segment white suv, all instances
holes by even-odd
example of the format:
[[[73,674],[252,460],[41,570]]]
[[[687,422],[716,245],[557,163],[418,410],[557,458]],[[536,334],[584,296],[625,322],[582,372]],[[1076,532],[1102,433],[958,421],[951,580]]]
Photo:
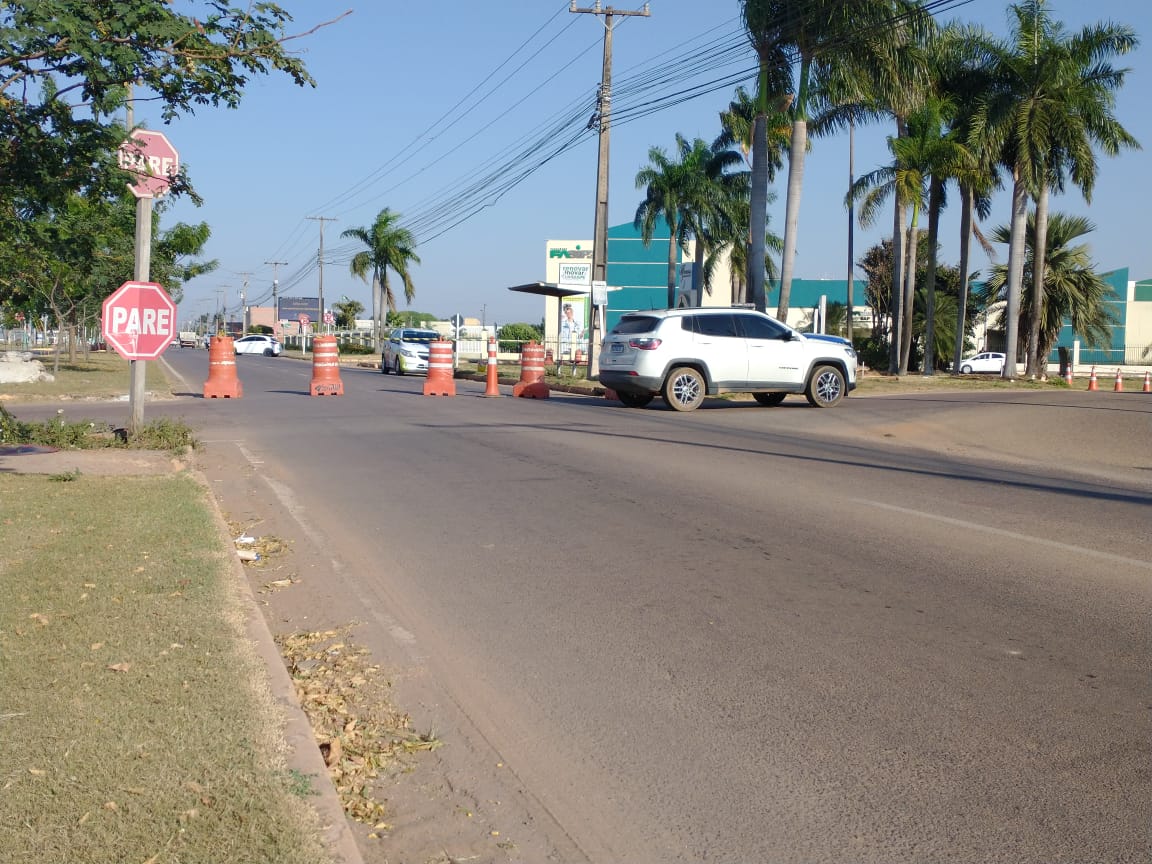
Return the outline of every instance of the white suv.
[[[599,381],[615,392],[628,407],[644,407],[658,394],[678,412],[696,409],[706,396],[726,392],[750,392],[761,405],[779,405],[789,393],[803,393],[814,407],[832,407],[856,386],[856,353],[847,340],[833,336],[800,333],[763,313],[748,309],[726,308],[686,308],[626,313],[602,342]]]

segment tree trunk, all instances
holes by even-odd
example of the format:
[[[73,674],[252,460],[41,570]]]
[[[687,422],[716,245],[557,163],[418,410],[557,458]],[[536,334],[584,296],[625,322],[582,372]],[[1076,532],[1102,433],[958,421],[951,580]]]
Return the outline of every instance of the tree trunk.
[[[1026,222],[1028,194],[1017,169],[1014,176],[1013,199],[1007,282],[1006,308],[1004,317],[1005,333],[1005,351],[1006,359],[1002,373],[1004,380],[1014,380],[1017,374],[1019,314],[1025,252]]]
[[[961,220],[959,274],[960,281],[953,373],[958,375],[963,357],[966,322],[966,309],[968,298],[968,285],[974,204],[972,190],[966,186],[961,188],[961,199],[962,205]]]
[[[804,163],[807,140],[807,121],[801,117],[793,122],[789,161],[788,182],[785,226],[781,266],[780,290],[776,318],[786,324],[790,301],[790,293],[793,276],[796,250],[799,212],[803,180]]]
[[[943,206],[944,183],[934,176],[930,182],[928,221],[928,243],[929,247],[925,288],[926,295],[925,347],[922,373],[928,376],[935,375],[935,329],[934,325],[936,269],[940,212]]]
[[[382,347],[382,324],[381,311],[382,301],[380,280],[378,271],[374,270],[372,281],[372,331],[373,349],[378,352]]]
[[[890,335],[890,352],[889,373],[895,375],[901,375],[901,366],[900,362],[902,341],[902,332],[904,325],[903,306],[905,231],[904,227],[905,215],[905,207],[898,200],[894,207],[894,214],[892,252],[892,283],[890,295],[890,316],[892,324]]]
[[[910,364],[914,314],[914,302],[918,256],[918,224],[919,208],[913,204],[912,220],[909,229],[906,263],[906,276],[903,300],[903,313],[905,325],[903,329],[901,344],[901,375],[907,374]]]
[[[1044,316],[1045,288],[1045,266],[1049,205],[1049,191],[1046,184],[1042,184],[1036,202],[1035,233],[1033,240],[1033,272],[1032,299],[1029,321],[1027,373],[1030,378],[1047,379],[1047,353],[1041,343],[1040,331]]]
[[[760,109],[754,119],[749,230],[750,235],[749,250],[746,263],[746,278],[747,292],[758,311],[766,311],[766,300],[764,267],[766,230],[769,164],[767,149],[766,116]]]
[[[670,233],[667,272],[667,289],[668,293],[667,302],[667,308],[674,308],[676,304],[676,251],[677,247],[675,226],[670,224],[669,227]]]

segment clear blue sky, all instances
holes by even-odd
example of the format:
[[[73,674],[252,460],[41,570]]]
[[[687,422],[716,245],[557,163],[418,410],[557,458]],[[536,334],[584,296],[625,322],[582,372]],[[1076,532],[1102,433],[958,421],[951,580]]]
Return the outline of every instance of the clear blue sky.
[[[414,269],[416,296],[410,308],[446,317],[457,313],[499,323],[542,320],[543,301],[509,292],[507,286],[543,278],[545,240],[590,238],[593,225],[596,142],[591,132],[498,198],[495,193],[467,199],[487,205],[463,223],[459,196],[502,164],[527,165],[514,156],[567,117],[586,117],[600,77],[601,18],[568,12],[561,0],[508,0],[496,5],[450,0],[435,5],[365,3],[340,22],[290,44],[300,50],[318,86],[301,90],[281,75],[253,79],[238,110],[205,110],[164,127],[144,103],[136,111],[141,122],[168,133],[206,204],[199,209],[180,202],[166,220],[208,221],[213,233],[207,256],[220,260],[220,270],[186,285],[181,320],[237,302],[247,270],[249,301],[270,298],[273,268],[264,262],[278,260],[282,296],[316,296],[319,223],[306,217],[326,216],[324,294],[328,305],[346,295],[371,308],[368,287],[348,273],[350,243],[339,236],[345,228],[368,225],[385,205],[416,221],[421,264]],[[1145,44],[1120,62],[1132,70],[1119,100],[1118,116],[1147,149],[1103,160],[1091,207],[1074,191],[1052,202],[1055,208],[1088,214],[1098,227],[1089,239],[1100,268],[1130,267],[1132,278],[1152,278],[1152,244],[1147,227],[1152,188],[1152,113],[1147,109],[1151,80],[1152,3],[1147,0],[1051,1],[1051,9],[1071,29],[1104,20],[1131,24]],[[754,62],[740,34],[738,0],[651,0],[651,17],[626,19],[614,32],[615,111],[636,110],[652,98],[751,68]],[[847,135],[815,141],[806,166],[797,260],[797,276],[843,278],[846,272],[847,216],[842,203],[847,181]],[[630,221],[641,196],[633,181],[652,145],[672,148],[675,132],[712,141],[733,86],[612,126],[610,225]],[[731,44],[728,61],[661,85],[643,75],[672,61]],[[958,1],[944,19],[959,18],[1004,33],[1008,6],[1001,0]],[[856,176],[886,161],[885,128],[874,126],[857,130]],[[302,32],[347,7],[286,0]],[[958,216],[954,209],[947,214],[941,236],[946,261],[957,263]],[[856,231],[857,258],[890,229],[890,219],[873,229]],[[782,231],[784,195],[782,179],[770,223]],[[1001,194],[989,225],[1007,222],[1010,202]],[[553,133],[545,148],[567,140]],[[975,267],[988,266],[978,251]]]

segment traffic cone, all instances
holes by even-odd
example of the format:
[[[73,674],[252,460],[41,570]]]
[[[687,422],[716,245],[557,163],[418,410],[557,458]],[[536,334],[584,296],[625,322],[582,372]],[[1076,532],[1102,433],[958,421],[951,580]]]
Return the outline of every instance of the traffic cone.
[[[343,396],[343,388],[340,372],[339,353],[337,337],[333,335],[315,336],[313,343],[313,370],[310,391],[310,396],[322,396],[326,395]]]
[[[497,343],[495,339],[488,340],[488,358],[486,374],[486,389],[483,395],[486,397],[497,397],[501,396],[498,384],[498,374]]]
[[[203,395],[204,399],[215,398],[242,398],[242,385],[237,376],[234,343],[233,337],[214,336],[210,338],[209,351],[209,376],[203,387]]]
[[[1091,370],[1088,387],[1088,391],[1098,391],[1098,385],[1096,371],[1094,365]]]
[[[1123,381],[1121,371],[1119,368],[1117,368],[1114,386],[1114,392],[1123,392]]]
[[[513,386],[513,396],[526,398],[545,399],[549,397],[550,389],[544,380],[545,370],[545,351],[543,346],[537,343],[532,342],[522,345],[521,374],[520,381]]]
[[[1152,374],[1146,371],[1144,378],[1142,390],[1143,393],[1152,393]]]
[[[1070,388],[1073,384],[1073,374],[1071,365],[1068,365],[1066,368],[1064,378],[1066,383]]]
[[[456,392],[453,368],[453,346],[451,342],[445,341],[433,341],[430,345],[430,352],[427,377],[423,389],[423,396],[455,396]]]

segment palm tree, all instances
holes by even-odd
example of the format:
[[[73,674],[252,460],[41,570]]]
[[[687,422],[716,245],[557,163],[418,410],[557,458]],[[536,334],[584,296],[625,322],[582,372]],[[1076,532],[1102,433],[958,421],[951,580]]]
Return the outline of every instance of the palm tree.
[[[421,259],[415,253],[415,241],[411,232],[400,224],[400,215],[384,207],[370,227],[350,228],[342,232],[342,237],[359,240],[367,248],[356,253],[350,261],[350,273],[368,282],[371,275],[373,314],[373,346],[379,348],[382,332],[382,320],[385,308],[390,312],[396,312],[396,303],[389,279],[390,270],[402,279],[406,301],[411,302],[415,291],[409,268],[412,263],[419,264]]]
[[[929,101],[909,119],[907,136],[888,138],[888,147],[894,158],[892,164],[877,169],[859,178],[846,196],[846,203],[861,201],[859,223],[867,228],[875,219],[881,206],[892,196],[903,206],[911,208],[905,282],[902,292],[904,298],[915,298],[916,283],[919,216],[924,207],[931,206],[935,215],[929,241],[929,271],[935,268],[935,254],[930,250],[936,240],[934,227],[941,207],[943,180],[971,158],[961,144],[943,134],[942,115],[943,103],[933,99]],[[907,372],[910,353],[912,326],[903,326],[899,374]],[[930,288],[927,297],[927,340],[931,343],[934,314],[934,289]],[[910,323],[910,312],[905,301],[903,318]],[[934,357],[934,347],[928,344],[926,356]]]
[[[1037,218],[1035,211],[1028,214],[1023,271],[1025,284],[1031,284],[1031,277],[1037,272],[1043,272],[1045,284],[1042,296],[1029,291],[1022,301],[1022,315],[1030,315],[1038,297],[1041,303],[1038,345],[1042,357],[1047,357],[1065,322],[1091,347],[1109,344],[1114,321],[1105,303],[1109,299],[1110,288],[1096,272],[1086,243],[1072,245],[1075,240],[1095,230],[1095,226],[1085,217],[1055,212],[1050,215],[1043,263],[1037,268],[1035,261]],[[981,293],[983,302],[993,302],[1003,293],[1009,276],[1008,266],[1001,264],[995,266]],[[1008,243],[1011,239],[1011,226],[1000,226],[992,234],[997,243]],[[1001,326],[1006,326],[1005,312],[1000,315]]]
[[[635,181],[637,189],[645,189],[645,197],[637,208],[634,221],[646,246],[651,241],[659,218],[663,218],[669,229],[668,276],[668,306],[676,303],[676,247],[686,248],[690,235],[696,238],[696,264],[703,270],[704,255],[710,245],[723,245],[731,235],[733,220],[739,218],[736,204],[746,185],[741,175],[728,174],[726,170],[740,161],[739,155],[730,149],[714,150],[700,138],[690,141],[676,134],[676,158],[670,158],[662,148],[652,147],[649,151],[649,165],[637,172]]]
[[[809,114],[814,86],[839,65],[884,65],[878,59],[888,55],[901,38],[901,22],[918,16],[918,3],[905,0],[742,0],[742,18],[759,62],[756,123],[753,142],[752,217],[753,262],[760,259],[759,239],[763,232],[756,221],[767,187],[767,137],[763,131],[770,101],[783,95],[796,95],[790,102],[792,124],[780,288],[777,317],[785,321],[789,307],[795,257]],[[791,80],[793,57],[797,64],[795,82]],[[762,298],[756,297],[757,308],[762,308]],[[756,283],[750,278],[754,293]]]
[[[1028,199],[1034,197],[1038,204],[1036,247],[1046,247],[1048,189],[1061,187],[1066,172],[1089,198],[1096,172],[1093,144],[1113,155],[1123,146],[1134,147],[1139,145],[1114,118],[1115,92],[1122,84],[1127,70],[1116,70],[1107,60],[1110,56],[1126,54],[1138,44],[1132,29],[1123,25],[1103,24],[1085,28],[1071,38],[1049,14],[1044,0],[1022,0],[1010,8],[1015,21],[1009,40],[997,46],[995,90],[977,103],[972,132],[993,141],[1013,179],[1013,203],[1006,288],[1006,352],[1015,361],[1019,350],[1019,322],[1027,229]],[[1043,314],[1042,294],[1047,282],[1042,273],[1046,257],[1042,252],[1033,285],[1037,322],[1029,325],[1029,370],[1035,375],[1042,356],[1038,337],[1033,343],[1031,332]],[[1004,365],[1003,378],[1015,378],[1015,362]]]

